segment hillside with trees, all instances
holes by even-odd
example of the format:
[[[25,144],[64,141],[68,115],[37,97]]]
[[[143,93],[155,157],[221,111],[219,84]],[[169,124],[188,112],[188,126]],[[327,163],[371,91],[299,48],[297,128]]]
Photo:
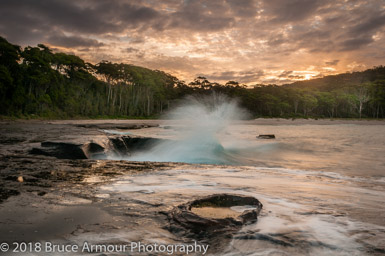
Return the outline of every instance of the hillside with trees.
[[[112,116],[125,116],[138,117],[149,116],[160,113],[168,106],[169,100],[176,97],[174,88],[179,81],[174,77],[161,71],[148,69],[131,65],[114,63],[103,61],[95,65],[85,62],[77,56],[60,53],[54,53],[47,47],[41,44],[36,47],[27,47],[22,49],[18,46],[8,43],[4,38],[0,38],[0,114],[6,116],[25,117],[36,116],[58,118]]]
[[[96,64],[87,63],[77,56],[63,53],[55,53],[45,45],[40,44],[36,47],[27,46],[23,49],[0,37],[0,115],[8,117],[27,118],[37,117],[54,118],[90,118],[105,117],[136,118],[157,117],[180,99],[188,95],[210,94],[214,92],[222,93],[230,97],[239,99],[241,105],[250,111],[254,117],[309,117],[342,118],[385,118],[385,67],[381,66],[361,72],[347,73],[279,86],[275,85],[256,85],[250,88],[233,80],[223,84],[208,81],[205,77],[199,77],[188,84],[171,75],[164,72],[122,63],[112,63],[106,60]]]

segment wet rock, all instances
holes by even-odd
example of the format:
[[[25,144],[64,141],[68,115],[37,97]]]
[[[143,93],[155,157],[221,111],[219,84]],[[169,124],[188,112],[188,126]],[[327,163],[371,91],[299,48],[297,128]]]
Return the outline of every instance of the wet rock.
[[[82,148],[83,152],[84,152],[88,159],[103,158],[105,157],[105,148],[98,144],[93,142],[92,142],[85,144]]]
[[[37,193],[39,197],[40,196],[43,196],[47,193],[45,191],[41,191]]]
[[[87,159],[87,157],[85,153],[82,148],[83,144],[78,144],[59,142],[51,142],[47,141],[49,142],[42,142],[41,144],[42,148],[34,148],[28,153],[38,155],[52,156],[61,159]]]
[[[27,140],[23,137],[9,137],[1,136],[0,139],[0,144],[8,145],[17,144],[25,141]]]
[[[29,152],[30,154],[50,156],[60,159],[106,159],[108,154],[121,155],[121,156],[128,155],[134,152],[147,150],[159,142],[164,140],[155,138],[134,136],[124,136],[118,136],[106,138],[107,139],[99,144],[92,141],[87,143],[57,142],[46,141],[41,143],[41,148],[33,148]]]
[[[5,177],[4,176],[4,180],[13,181],[17,181],[17,178],[19,177],[10,175]]]
[[[147,150],[154,146],[156,144],[165,140],[161,139],[147,137],[127,136],[119,136],[121,137],[111,138],[110,137],[110,141],[114,148],[116,152],[123,155],[132,153],[138,151],[142,151]]]
[[[124,124],[104,123],[102,124],[78,124],[74,125],[77,127],[88,128],[107,129],[119,129],[123,130],[128,129],[139,129],[153,127],[157,127],[160,125],[156,124]]]
[[[216,194],[189,202],[178,206],[174,208],[169,212],[168,217],[170,224],[170,230],[173,232],[177,231],[179,233],[181,230],[188,235],[197,239],[216,238],[230,236],[237,231],[244,225],[251,223],[256,222],[259,213],[262,208],[262,204],[256,198],[244,196],[227,194]],[[219,211],[225,207],[246,206],[252,206],[253,208],[239,213],[239,217],[213,218],[204,217],[192,212],[192,208],[202,208],[206,207],[217,208]]]
[[[0,186],[0,203],[1,203],[7,199],[11,196],[15,196],[20,194],[20,192],[16,190],[12,189],[1,188]]]
[[[263,134],[256,137],[259,139],[275,139],[276,138],[274,134]]]

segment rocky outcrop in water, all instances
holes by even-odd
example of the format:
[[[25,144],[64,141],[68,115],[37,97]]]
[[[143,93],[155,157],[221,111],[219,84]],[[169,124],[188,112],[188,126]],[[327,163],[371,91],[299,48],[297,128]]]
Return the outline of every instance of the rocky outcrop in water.
[[[60,142],[52,142],[48,141],[46,142],[42,142],[41,144],[41,148],[33,148],[30,152],[30,154],[40,155],[51,156],[61,159],[87,159],[87,157],[83,148],[84,145],[80,144],[76,144]]]
[[[149,149],[159,142],[164,141],[163,139],[151,138],[147,137],[129,136],[117,136],[117,137],[109,139],[110,143],[115,151],[115,153],[125,155],[140,151],[144,151]]]
[[[114,136],[106,139],[106,141],[98,143],[94,142],[81,143],[71,142],[60,142],[48,141],[42,142],[40,148],[33,148],[30,150],[30,154],[50,156],[60,159],[105,159],[109,155],[115,155],[122,156],[129,155],[135,152],[147,150],[163,139],[134,136]]]
[[[259,139],[275,139],[276,138],[274,134],[263,134],[256,137]]]

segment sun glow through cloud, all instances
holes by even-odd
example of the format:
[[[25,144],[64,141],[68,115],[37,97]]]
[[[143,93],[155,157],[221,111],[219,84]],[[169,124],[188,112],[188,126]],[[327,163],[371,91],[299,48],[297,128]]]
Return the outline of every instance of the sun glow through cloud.
[[[82,0],[76,1],[56,0],[47,5],[44,0],[28,1],[17,1],[5,0],[0,2],[0,35],[23,46],[44,43],[53,49],[75,54],[88,61],[95,63],[105,60],[128,63],[168,72],[188,82],[200,75],[207,77],[211,81],[224,82],[234,80],[250,85],[258,83],[272,83],[281,84],[350,71],[356,71],[382,64],[385,57],[385,13],[382,0],[362,1],[322,1],[246,0],[242,1],[226,0],[222,1],[210,0],[185,1],[179,0],[169,0],[160,2],[107,0],[93,1]]]

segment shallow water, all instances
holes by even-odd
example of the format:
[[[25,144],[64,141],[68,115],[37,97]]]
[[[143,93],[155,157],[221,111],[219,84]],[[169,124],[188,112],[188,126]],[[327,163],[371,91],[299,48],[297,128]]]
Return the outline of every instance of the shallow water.
[[[269,255],[273,252],[279,255],[339,255],[364,255],[375,250],[383,250],[385,238],[384,216],[385,208],[382,201],[385,196],[384,183],[372,183],[367,180],[352,180],[319,175],[312,172],[299,174],[290,170],[267,168],[256,169],[252,167],[185,166],[162,172],[154,172],[150,174],[125,177],[110,185],[102,186],[100,194],[110,193],[124,197],[129,201],[133,198],[149,205],[155,205],[160,202],[169,206],[174,206],[197,197],[218,193],[229,193],[253,196],[259,199],[264,206],[257,224],[249,225],[235,235],[232,243],[221,252],[213,253],[220,255],[226,252],[231,255]],[[155,217],[150,215],[153,207],[149,207],[149,213],[144,220],[142,215],[138,221],[148,223],[135,231],[132,235],[146,240],[167,238],[168,242],[174,242],[180,239],[162,230],[161,226],[167,224],[157,219],[159,227],[155,229],[154,222]]]
[[[134,131],[133,134],[145,136],[180,140],[181,137],[184,142],[179,144],[161,145],[153,151],[146,152],[128,157],[127,160],[172,161],[179,162],[222,164],[251,165],[261,167],[277,167],[302,170],[321,171],[337,173],[346,175],[374,177],[380,179],[385,177],[385,125],[346,124],[326,125],[295,125],[278,125],[256,125],[254,121],[245,121],[234,124],[208,134],[203,130],[199,133],[186,138],[185,132],[188,127],[180,122],[174,120],[171,124],[172,129],[152,128]],[[275,134],[277,138],[272,140],[256,139],[259,134]]]
[[[145,152],[124,158],[128,160],[170,161],[183,161],[195,164],[147,174],[123,177],[111,184],[101,187],[98,193],[119,196],[129,201],[135,199],[149,204],[149,212],[137,219],[133,215],[133,222],[143,223],[140,227],[121,236],[154,241],[178,242],[184,240],[162,229],[167,221],[153,213],[160,202],[170,208],[201,196],[219,193],[228,193],[254,196],[262,202],[263,209],[257,223],[246,226],[234,236],[231,243],[218,251],[211,253],[217,255],[352,255],[381,254],[385,253],[385,162],[383,158],[385,154],[385,126],[377,125],[273,125],[257,126],[250,121],[236,124],[219,131],[209,138],[202,136],[194,141],[183,139],[183,126],[177,122],[173,122],[173,129],[151,128],[132,132],[138,135],[183,140],[183,146],[176,144],[160,145],[153,151]],[[256,140],[257,134],[276,134],[277,140]],[[202,165],[198,162],[226,165]],[[177,155],[172,149],[172,145],[178,148]]]
[[[231,218],[237,219],[242,212],[241,213],[231,209],[230,207],[192,207],[190,211],[204,218],[212,218],[216,219]]]

